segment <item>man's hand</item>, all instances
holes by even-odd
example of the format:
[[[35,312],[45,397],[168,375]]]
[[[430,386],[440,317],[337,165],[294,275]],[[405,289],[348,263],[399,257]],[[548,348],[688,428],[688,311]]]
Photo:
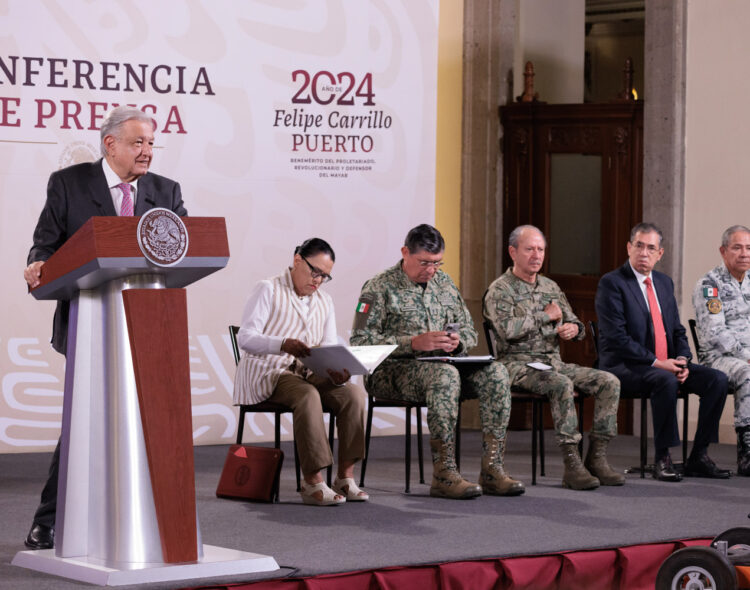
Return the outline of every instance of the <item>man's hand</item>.
[[[684,383],[689,374],[689,370],[687,367],[687,359],[681,357],[677,359],[656,360],[653,365],[653,366],[673,373],[676,377],[679,383]]]
[[[330,380],[336,385],[341,385],[346,382],[350,379],[351,375],[348,370],[344,369],[340,372],[334,371],[329,369],[327,370]]]
[[[688,359],[683,356],[678,356],[675,360],[678,366],[682,367],[682,370],[677,373],[676,376],[680,384],[684,383],[687,378],[689,373],[688,364]]]
[[[577,336],[579,332],[579,326],[574,323],[565,323],[559,326],[558,326],[556,330],[559,337],[563,340],[570,340]]]
[[[562,319],[562,312],[560,307],[554,302],[550,302],[544,309],[543,311],[549,316],[552,321],[557,321]]]
[[[42,267],[44,265],[44,261],[37,261],[28,265],[24,270],[24,278],[31,289],[37,287],[40,283]]]
[[[288,338],[283,340],[281,347],[282,351],[299,358],[310,356],[310,348],[303,342],[299,340],[291,338]]]
[[[456,333],[448,333],[444,331],[436,331],[432,332],[428,332],[412,337],[411,342],[412,349],[416,351],[427,351],[442,350],[446,352],[452,352],[457,348],[460,342],[460,336]]]

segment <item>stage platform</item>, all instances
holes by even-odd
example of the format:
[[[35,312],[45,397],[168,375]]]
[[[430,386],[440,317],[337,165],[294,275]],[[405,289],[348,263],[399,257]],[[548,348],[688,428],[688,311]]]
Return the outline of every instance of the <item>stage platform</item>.
[[[547,474],[531,487],[530,432],[511,432],[506,462],[512,474],[527,483],[527,494],[513,498],[483,497],[463,502],[429,498],[430,460],[426,457],[427,484],[419,484],[415,444],[413,449],[412,492],[404,495],[403,436],[373,438],[366,482],[372,501],[335,507],[313,507],[303,505],[296,491],[290,442],[281,445],[286,454],[281,485],[281,501],[275,505],[216,499],[215,490],[228,446],[195,447],[197,498],[203,543],[273,556],[282,568],[274,573],[197,580],[178,584],[152,584],[148,588],[213,587],[272,578],[309,576],[403,566],[546,554],[564,551],[614,548],[689,538],[709,538],[730,527],[750,525],[750,478],[734,477],[727,481],[690,478],[676,485],[628,474],[626,485],[581,492],[561,488],[562,463],[551,431],[547,431]],[[0,454],[0,512],[3,524],[0,534],[0,589],[28,590],[92,588],[87,585],[9,565],[15,554],[22,548],[45,476],[50,454]],[[462,440],[462,473],[475,480],[479,471],[480,433],[465,430]],[[611,464],[622,469],[637,462],[638,440],[631,436],[620,436],[611,444]],[[736,468],[734,445],[713,445],[711,455],[723,467]]]

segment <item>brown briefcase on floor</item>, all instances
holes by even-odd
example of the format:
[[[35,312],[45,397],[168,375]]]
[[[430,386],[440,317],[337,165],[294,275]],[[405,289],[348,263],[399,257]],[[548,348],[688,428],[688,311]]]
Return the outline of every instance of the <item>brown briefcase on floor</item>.
[[[247,445],[234,444],[230,446],[229,450],[216,491],[217,497],[236,498],[272,502],[278,490],[280,474],[283,461],[283,453],[280,449]]]

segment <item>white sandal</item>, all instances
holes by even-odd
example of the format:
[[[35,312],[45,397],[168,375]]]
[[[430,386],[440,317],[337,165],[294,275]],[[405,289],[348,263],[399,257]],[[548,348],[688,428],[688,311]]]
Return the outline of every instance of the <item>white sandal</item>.
[[[333,481],[333,490],[337,493],[345,497],[347,501],[353,502],[360,501],[369,501],[369,494],[357,486],[353,478],[337,478]]]
[[[312,505],[325,506],[338,505],[346,502],[346,498],[342,497],[336,498],[337,493],[327,486],[325,482],[320,482],[316,484],[309,484],[303,481],[301,484],[301,489],[300,494],[304,504]],[[322,492],[322,499],[318,499],[314,494],[319,491]],[[337,495],[344,496],[342,493]]]

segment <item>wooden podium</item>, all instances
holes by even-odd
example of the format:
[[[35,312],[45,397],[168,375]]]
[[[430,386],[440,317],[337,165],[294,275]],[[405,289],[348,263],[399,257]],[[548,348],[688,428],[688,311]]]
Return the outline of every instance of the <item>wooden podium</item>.
[[[13,564],[94,583],[115,585],[194,578],[279,569],[272,557],[207,546],[201,544],[195,497],[186,296],[184,286],[225,267],[230,256],[224,218],[183,217],[188,246],[183,259],[171,266],[158,266],[145,257],[137,239],[138,217],[92,217],[44,265],[40,285],[31,291],[36,299],[70,299],[70,305],[59,475],[55,550],[18,552]]]

